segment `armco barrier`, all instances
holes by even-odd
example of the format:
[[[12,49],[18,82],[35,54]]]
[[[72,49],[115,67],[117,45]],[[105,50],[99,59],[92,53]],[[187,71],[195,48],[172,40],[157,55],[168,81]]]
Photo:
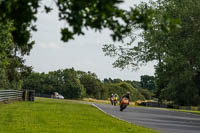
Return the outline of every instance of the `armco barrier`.
[[[16,90],[0,90],[0,102],[12,101],[17,100],[22,100],[23,92],[24,91]]]

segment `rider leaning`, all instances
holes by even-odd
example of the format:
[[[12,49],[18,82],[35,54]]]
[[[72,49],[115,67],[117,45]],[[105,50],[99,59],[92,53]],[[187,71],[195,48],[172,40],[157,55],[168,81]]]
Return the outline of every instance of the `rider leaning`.
[[[121,101],[125,96],[130,102],[130,92],[128,92],[124,95],[123,95],[120,101],[121,103]]]
[[[113,95],[114,97],[113,92],[110,97],[111,105],[113,101]]]
[[[110,100],[113,99],[113,95],[114,97],[113,92],[110,97]]]

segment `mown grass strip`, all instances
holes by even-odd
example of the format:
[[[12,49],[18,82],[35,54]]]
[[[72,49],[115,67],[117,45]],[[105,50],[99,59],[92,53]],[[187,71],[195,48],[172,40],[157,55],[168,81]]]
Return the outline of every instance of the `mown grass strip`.
[[[175,109],[168,109],[166,110],[172,111],[176,111],[181,112],[190,113],[198,115],[200,115],[200,111],[195,111],[189,110]]]
[[[156,131],[131,124],[115,119],[110,116],[106,115],[97,109],[92,106],[88,104],[82,104],[74,102],[64,101],[66,100],[42,99],[38,99],[34,102],[18,102],[4,105],[0,105],[0,133],[156,133]]]

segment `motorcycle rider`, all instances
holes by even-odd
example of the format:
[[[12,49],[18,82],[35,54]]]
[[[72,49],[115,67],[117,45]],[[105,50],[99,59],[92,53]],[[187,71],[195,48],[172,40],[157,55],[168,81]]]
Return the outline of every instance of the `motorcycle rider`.
[[[118,96],[115,92],[113,99],[114,103],[114,107],[117,103],[118,99]]]
[[[114,99],[115,100],[117,101],[118,99],[118,96],[115,92]]]
[[[126,94],[121,97],[120,101],[121,103],[121,101],[125,96],[130,102],[130,93],[129,90]]]
[[[114,98],[113,92],[110,97],[110,101],[113,106],[113,96]]]

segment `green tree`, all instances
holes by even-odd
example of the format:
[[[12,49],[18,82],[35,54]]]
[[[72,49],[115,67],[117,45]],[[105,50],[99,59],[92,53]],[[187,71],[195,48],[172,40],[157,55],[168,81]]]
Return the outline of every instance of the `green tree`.
[[[103,84],[109,89],[109,95],[114,94],[115,94],[115,93],[119,95],[119,97],[121,97],[128,92],[130,92],[131,96],[131,101],[142,100],[144,100],[145,99],[143,95],[138,91],[138,89],[132,87],[132,85],[126,82],[122,82],[118,83],[107,83]]]
[[[123,0],[91,0],[87,1],[83,0],[52,0],[57,6],[59,10],[59,20],[67,23],[67,26],[61,29],[61,33],[62,35],[61,39],[66,43],[69,39],[73,39],[75,35],[84,35],[83,28],[89,29],[90,28],[99,31],[106,28],[110,29],[113,33],[111,35],[114,41],[117,40],[122,40],[123,36],[131,30],[130,24],[134,22],[135,23],[142,23],[143,28],[147,28],[148,24],[151,20],[151,16],[152,12],[148,9],[143,12],[139,12],[132,8],[128,11],[123,10],[119,8],[119,4],[123,3]],[[29,55],[30,51],[34,45],[34,41],[31,40],[31,33],[37,30],[35,23],[37,19],[37,13],[39,8],[43,8],[48,14],[52,9],[48,5],[44,5],[41,0],[0,0],[0,21],[1,25],[7,25],[7,23],[12,22],[12,30],[8,30],[12,36],[12,50],[12,54],[9,55],[10,62],[12,62],[8,68],[2,69],[2,73],[6,73],[3,78],[9,77],[9,82],[12,82],[11,86],[6,88],[14,87],[15,88],[20,88],[23,76],[21,73],[23,70],[23,74],[28,68],[24,64],[23,55]],[[5,50],[5,47],[1,47],[0,51]],[[4,33],[0,35],[0,36],[4,36]],[[5,59],[7,63],[9,59]]]
[[[144,29],[148,29],[150,26],[154,12],[147,4],[143,4],[143,8],[131,8],[127,11],[119,8],[119,5],[125,1],[123,0],[86,0],[52,0],[58,8],[59,12],[59,20],[66,22],[67,26],[61,29],[61,39],[65,42],[71,39],[74,39],[74,35],[84,35],[84,29],[92,29],[96,31],[100,31],[107,28],[112,32],[111,36],[114,41],[122,41],[132,29],[132,25],[136,25]],[[31,40],[31,33],[37,30],[35,23],[37,19],[37,13],[39,8],[43,8],[48,14],[53,9],[47,5],[46,5],[40,0],[0,0],[0,22],[5,23],[12,21],[14,29],[11,31],[13,40],[13,49],[12,60],[15,60],[10,67],[10,78],[15,77],[13,84],[20,83],[14,81],[18,81],[23,78],[22,72],[26,71],[28,68],[24,64],[23,55],[29,55],[30,51],[34,45],[34,41]],[[20,69],[20,71],[15,71],[16,69]],[[171,22],[170,18],[167,22]],[[165,21],[160,25],[162,26],[165,22]],[[165,25],[168,27],[168,24]]]
[[[12,23],[10,22],[8,22],[5,24],[1,22],[0,23],[0,89],[8,89],[9,83],[7,73],[7,69],[9,65],[10,61],[9,55],[10,55],[12,51],[11,51],[14,45],[13,44],[13,40],[11,32],[12,32],[13,28]]]
[[[123,0],[109,0],[111,1],[103,0],[87,0],[89,1],[81,0],[57,0],[53,1],[57,6],[59,10],[59,20],[67,22],[68,26],[61,29],[62,39],[63,41],[67,41],[74,38],[74,35],[84,35],[83,29],[84,27],[94,29],[99,31],[105,28],[109,28],[113,32],[112,36],[114,40],[121,40],[126,33],[130,32],[131,28],[128,24],[135,23],[141,23],[142,27],[147,28],[149,23],[151,20],[152,11],[149,8],[140,13],[137,9],[131,8],[130,7],[130,11],[126,11],[119,8],[119,5],[125,1]],[[28,54],[34,43],[33,41],[30,41],[31,37],[31,31],[36,31],[36,25],[33,24],[37,19],[36,15],[39,8],[41,7],[48,13],[53,9],[47,5],[44,5],[41,0],[28,0],[24,1],[20,0],[4,0],[0,2],[0,17],[2,17],[2,21],[12,20],[14,25],[15,29],[12,33],[14,40],[15,46],[15,50],[19,52],[23,55],[24,54]]]
[[[14,51],[14,43],[12,33],[14,29],[14,27],[12,21],[8,21],[2,22],[2,18],[0,18],[0,88],[3,89],[21,89],[22,84],[22,80],[21,75],[24,75],[28,69],[29,68],[22,64],[23,60],[19,57],[15,56]]]
[[[154,80],[155,79],[154,76],[144,75],[141,76],[141,81],[140,81],[142,89],[143,88],[145,88],[151,91],[155,89],[155,85]]]
[[[160,100],[167,100],[172,101],[177,104],[184,105],[198,105],[200,100],[200,87],[198,83],[199,81],[199,70],[200,66],[199,59],[200,61],[199,36],[199,27],[200,23],[198,14],[200,10],[200,1],[196,0],[191,1],[185,0],[159,0],[156,2],[152,2],[149,6],[153,8],[155,12],[155,16],[151,24],[151,28],[147,30],[142,32],[141,37],[143,38],[143,42],[139,42],[137,46],[132,45],[135,38],[131,38],[132,39],[130,43],[128,43],[128,47],[124,47],[122,46],[117,49],[113,45],[109,45],[105,46],[104,51],[107,52],[106,54],[111,56],[116,55],[120,58],[113,64],[117,67],[123,68],[127,66],[131,66],[137,68],[142,64],[146,64],[147,62],[154,61],[158,62],[155,68],[156,69],[155,78],[156,86],[157,90],[156,95]],[[163,28],[159,26],[163,24],[171,25],[171,21],[167,18],[175,18],[174,20],[180,20],[180,28],[176,28],[166,29],[167,32],[163,31]],[[140,4],[139,8],[143,8],[144,6]],[[132,37],[133,35],[129,35]]]
[[[99,99],[102,99],[103,97],[105,98],[106,96],[104,95],[107,95],[106,92],[105,88],[104,88],[102,83],[101,82],[97,77],[96,74],[89,72],[87,73],[79,71],[78,74],[79,72],[79,78],[82,85],[83,85],[86,90],[87,97],[91,97]]]
[[[54,92],[58,92],[62,94],[65,98],[71,99],[75,99],[84,98],[82,97],[86,96],[86,91],[83,85],[81,84],[76,71],[73,69],[66,69],[62,70],[59,70],[51,72],[50,72],[47,74],[43,73],[39,73],[33,72],[25,78],[24,79],[23,83],[24,81],[23,88],[26,89],[34,90],[37,92],[35,93],[48,94],[53,94]]]
[[[144,96],[145,100],[151,100],[154,94],[147,89],[138,89],[138,90],[141,94],[142,95]]]
[[[81,84],[79,78],[78,80],[78,76],[75,70],[73,68],[71,69],[67,69],[63,70],[62,77],[59,77],[62,79],[63,85],[62,83],[62,88],[60,88],[60,90],[61,94],[62,94],[68,98],[75,99],[84,97],[86,93],[85,91],[86,91],[83,85]]]

